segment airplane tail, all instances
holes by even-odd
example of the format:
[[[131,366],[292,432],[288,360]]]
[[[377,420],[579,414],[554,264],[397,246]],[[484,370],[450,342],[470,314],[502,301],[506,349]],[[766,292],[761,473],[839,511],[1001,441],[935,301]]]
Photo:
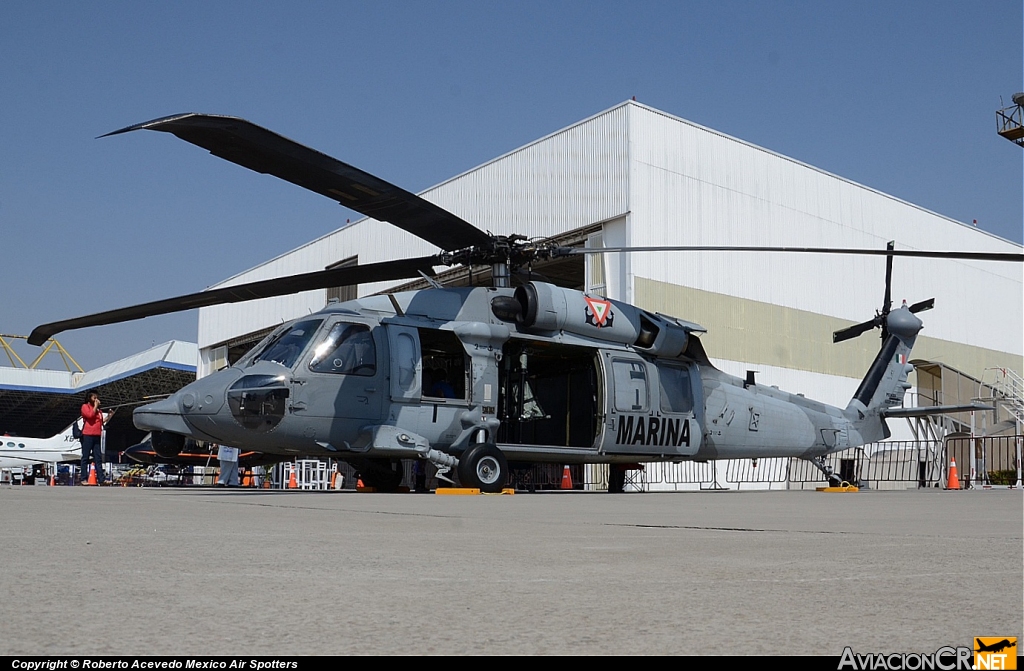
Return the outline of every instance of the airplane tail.
[[[80,417],[53,438],[62,438],[68,442],[79,440],[83,426],[83,421],[81,417]]]
[[[864,443],[874,442],[886,439],[891,435],[884,418],[884,410],[901,404],[906,391],[910,386],[907,379],[914,366],[909,364],[909,357],[917,336],[924,324],[905,305],[885,315],[886,336],[882,347],[847,407],[845,412]]]

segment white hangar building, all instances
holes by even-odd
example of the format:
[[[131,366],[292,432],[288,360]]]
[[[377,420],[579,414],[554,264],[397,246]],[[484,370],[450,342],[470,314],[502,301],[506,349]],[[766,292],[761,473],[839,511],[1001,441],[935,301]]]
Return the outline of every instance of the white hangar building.
[[[419,194],[487,232],[557,238],[579,246],[740,245],[884,248],[890,239],[900,248],[1021,253],[1021,246],[828,172],[629,100],[443,182]],[[553,281],[699,323],[708,329],[701,339],[709,356],[721,369],[740,376],[756,370],[759,381],[845,408],[879,347],[877,331],[834,346],[831,332],[874,316],[883,299],[885,257],[723,252],[663,252],[576,257],[547,268],[534,267]],[[925,324],[912,357],[945,364],[981,379],[987,367],[1024,368],[1021,265],[1010,263],[895,258],[892,284],[894,304],[936,298],[934,310],[920,314]],[[362,219],[224,281],[221,286],[316,270],[355,259],[362,264],[437,253],[439,249],[389,224]],[[201,309],[199,318],[200,376],[226,365],[278,323],[321,309],[331,296],[354,296],[344,290],[321,291]],[[379,282],[357,286],[360,297],[392,288]],[[489,268],[473,272],[477,283],[488,281]],[[452,272],[456,281],[466,281],[465,273]]]

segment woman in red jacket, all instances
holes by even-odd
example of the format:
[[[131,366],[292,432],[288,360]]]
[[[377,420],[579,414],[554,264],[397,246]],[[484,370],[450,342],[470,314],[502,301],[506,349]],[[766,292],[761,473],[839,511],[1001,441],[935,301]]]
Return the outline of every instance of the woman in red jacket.
[[[81,442],[82,446],[81,471],[80,477],[84,483],[88,481],[88,469],[91,460],[95,465],[97,484],[102,485],[105,481],[105,474],[102,463],[101,440],[103,425],[113,416],[113,412],[105,414],[100,410],[100,398],[96,392],[88,392],[87,401],[81,408],[81,415],[83,419],[82,436]]]

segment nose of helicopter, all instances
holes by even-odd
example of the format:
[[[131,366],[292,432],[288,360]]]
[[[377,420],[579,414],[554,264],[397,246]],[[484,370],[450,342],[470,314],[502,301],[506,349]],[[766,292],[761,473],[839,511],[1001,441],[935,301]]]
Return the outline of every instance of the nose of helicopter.
[[[137,408],[132,415],[137,428],[149,431],[165,431],[186,435],[193,435],[197,432],[188,419],[204,416],[209,417],[217,414],[224,408],[226,389],[242,375],[238,370],[227,369],[200,379],[188,385],[166,398]]]
[[[136,427],[145,431],[164,431],[184,435],[191,435],[190,429],[184,420],[179,409],[179,399],[180,391],[165,399],[136,408],[133,413],[133,421]]]

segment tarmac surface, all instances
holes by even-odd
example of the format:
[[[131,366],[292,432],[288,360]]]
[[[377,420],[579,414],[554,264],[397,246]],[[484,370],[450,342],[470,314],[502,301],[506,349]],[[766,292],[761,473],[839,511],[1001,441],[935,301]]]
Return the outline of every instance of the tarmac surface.
[[[0,654],[254,655],[321,654],[841,654],[845,645],[857,652],[934,652],[941,646],[970,646],[974,636],[1024,636],[1024,509],[1021,491],[873,491],[847,495],[806,492],[642,493],[549,493],[470,497],[228,490],[2,486],[0,490]]]

